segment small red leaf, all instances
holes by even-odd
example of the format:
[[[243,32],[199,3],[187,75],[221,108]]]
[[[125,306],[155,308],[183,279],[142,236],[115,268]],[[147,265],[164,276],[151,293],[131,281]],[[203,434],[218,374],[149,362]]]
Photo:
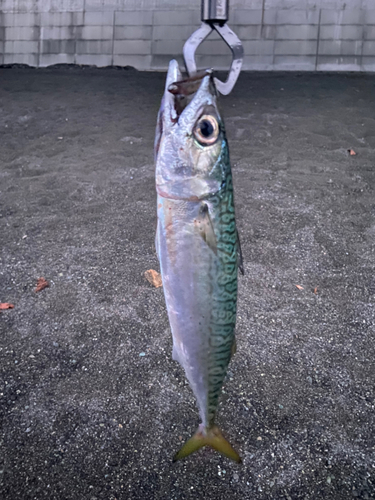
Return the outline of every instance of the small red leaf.
[[[348,152],[350,156],[353,156],[358,154],[352,149],[348,149]]]
[[[296,285],[298,284],[294,285],[300,290],[301,290],[305,289],[300,285]]]
[[[10,303],[0,303],[0,310],[13,309],[14,307],[14,305]]]
[[[41,291],[45,288],[49,286],[49,283],[42,277],[37,280],[37,286],[35,290],[36,293]]]
[[[152,269],[145,271],[144,275],[148,282],[157,288],[162,286],[162,279],[160,274],[156,271]]]

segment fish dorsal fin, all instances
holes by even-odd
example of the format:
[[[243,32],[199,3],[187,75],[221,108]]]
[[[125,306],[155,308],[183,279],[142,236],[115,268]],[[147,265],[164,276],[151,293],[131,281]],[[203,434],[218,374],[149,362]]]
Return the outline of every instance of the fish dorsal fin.
[[[243,258],[240,240],[238,231],[236,229],[237,233],[237,257],[238,267],[242,275],[244,275],[244,271]]]
[[[205,242],[212,251],[217,255],[217,242],[212,223],[209,213],[209,209],[207,203],[203,203],[200,205],[199,214],[195,220],[195,224],[198,230],[200,235]]]
[[[237,348],[236,339],[234,338],[231,349],[231,359],[236,352],[237,352]]]

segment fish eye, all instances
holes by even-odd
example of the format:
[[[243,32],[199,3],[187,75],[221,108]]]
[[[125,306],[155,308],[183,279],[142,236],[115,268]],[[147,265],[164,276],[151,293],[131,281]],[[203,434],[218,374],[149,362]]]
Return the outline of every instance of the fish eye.
[[[199,143],[203,145],[211,145],[215,143],[219,135],[219,126],[218,122],[214,116],[208,115],[203,115],[198,121],[195,126],[193,132],[194,136]]]

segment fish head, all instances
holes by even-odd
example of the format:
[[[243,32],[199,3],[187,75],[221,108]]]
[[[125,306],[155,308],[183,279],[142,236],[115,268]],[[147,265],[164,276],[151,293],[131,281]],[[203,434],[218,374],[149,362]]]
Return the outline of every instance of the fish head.
[[[156,173],[156,187],[159,195],[166,198],[192,201],[201,200],[218,192],[222,188],[229,167],[228,148],[223,123],[218,110],[216,100],[216,91],[211,73],[207,73],[202,79],[183,80],[177,62],[172,60],[169,66],[164,95],[159,113],[155,147]]]

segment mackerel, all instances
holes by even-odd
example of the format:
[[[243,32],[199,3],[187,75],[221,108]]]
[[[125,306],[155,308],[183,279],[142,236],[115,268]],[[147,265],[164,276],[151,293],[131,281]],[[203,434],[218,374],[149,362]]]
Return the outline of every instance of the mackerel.
[[[201,422],[197,431],[184,445],[175,456],[176,460],[187,456],[202,447],[207,445],[239,463],[239,456],[214,423],[219,398],[229,362],[235,350],[235,331],[237,296],[237,271],[241,263],[239,242],[235,219],[232,178],[228,147],[223,123],[216,104],[216,92],[212,76],[209,72],[202,75],[200,82],[183,80],[176,61],[172,60],[169,66],[164,95],[158,117],[155,146],[157,205],[158,224],[155,243],[160,264],[165,298],[173,339],[173,359],[181,363],[197,401]]]

